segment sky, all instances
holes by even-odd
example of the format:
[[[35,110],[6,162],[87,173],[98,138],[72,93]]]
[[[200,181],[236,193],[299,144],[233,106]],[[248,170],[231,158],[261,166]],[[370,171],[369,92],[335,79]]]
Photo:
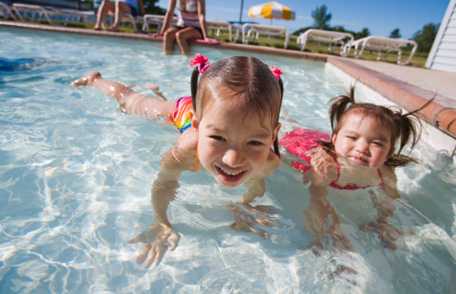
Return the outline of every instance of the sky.
[[[339,0],[280,0],[279,3],[286,5],[295,11],[296,19],[292,21],[287,21],[273,20],[272,24],[275,25],[285,26],[292,32],[302,27],[312,26],[313,21],[311,14],[312,10],[321,5],[325,4],[332,15],[330,26],[340,25],[344,26],[347,30],[358,31],[367,26],[372,35],[388,36],[393,29],[399,28],[403,38],[410,38],[427,23],[441,23],[449,2],[449,0]],[[239,20],[240,6],[241,0],[206,0],[206,19],[211,20],[234,21]],[[254,19],[247,17],[247,11],[249,7],[267,2],[267,0],[244,0],[243,20],[254,21],[264,24],[270,24],[270,20]],[[160,0],[157,4],[165,9],[167,6],[168,0]]]

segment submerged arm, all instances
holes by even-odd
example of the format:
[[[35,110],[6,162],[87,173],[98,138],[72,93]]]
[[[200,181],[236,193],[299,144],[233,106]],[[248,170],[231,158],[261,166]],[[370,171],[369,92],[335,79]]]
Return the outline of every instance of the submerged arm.
[[[340,226],[340,220],[334,207],[329,202],[326,197],[327,193],[328,182],[333,180],[332,177],[325,174],[321,174],[322,170],[316,170],[314,166],[310,171],[309,177],[310,181],[309,191],[310,195],[309,204],[305,211],[305,228],[312,233],[315,239],[314,243],[319,247],[322,247],[321,241],[325,235],[329,235],[333,242],[335,247],[341,249],[352,250],[352,245],[348,238],[344,236]]]

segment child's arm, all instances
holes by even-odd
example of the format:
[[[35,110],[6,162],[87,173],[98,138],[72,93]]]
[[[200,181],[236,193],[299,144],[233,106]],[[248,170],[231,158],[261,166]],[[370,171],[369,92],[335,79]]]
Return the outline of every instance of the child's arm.
[[[160,168],[158,175],[152,186],[151,193],[151,201],[155,214],[156,221],[151,227],[150,231],[141,234],[129,241],[132,243],[142,242],[146,243],[142,252],[137,259],[138,263],[145,262],[146,266],[159,262],[166,252],[168,248],[174,250],[179,240],[179,235],[174,231],[170,222],[167,216],[167,210],[170,202],[175,199],[176,191],[179,185],[178,181],[182,171],[191,169],[194,165],[195,142],[192,138],[191,130],[180,137],[178,143],[162,157]]]
[[[385,246],[391,249],[396,249],[395,242],[402,232],[389,223],[389,218],[394,215],[395,206],[394,201],[400,197],[400,195],[397,189],[397,179],[392,167],[386,167],[381,170],[383,177],[383,189],[386,195],[382,197],[378,197],[373,193],[371,194],[373,202],[377,210],[377,217],[375,221],[363,226],[362,229],[368,231],[375,231],[378,235],[380,239],[384,242]]]
[[[270,156],[262,173],[257,177],[249,179],[245,184],[247,191],[242,197],[240,202],[242,205],[235,204],[233,203],[228,205],[228,207],[235,217],[235,221],[231,226],[232,228],[252,232],[262,237],[268,237],[268,233],[257,226],[259,225],[266,226],[270,226],[274,223],[269,213],[274,213],[274,209],[269,206],[260,205],[252,206],[251,203],[258,197],[262,197],[266,190],[265,178],[271,175],[276,168],[280,165],[280,158],[275,154],[271,152]]]
[[[309,205],[305,211],[305,227],[315,236],[314,244],[319,247],[322,247],[322,238],[327,234],[330,236],[336,248],[349,250],[353,249],[351,243],[347,237],[345,237],[340,227],[340,220],[333,206],[328,201],[326,198],[327,192],[327,187],[332,180],[332,177],[327,175],[321,176],[321,171],[318,171],[312,168],[309,175],[310,183],[309,190],[310,194]]]

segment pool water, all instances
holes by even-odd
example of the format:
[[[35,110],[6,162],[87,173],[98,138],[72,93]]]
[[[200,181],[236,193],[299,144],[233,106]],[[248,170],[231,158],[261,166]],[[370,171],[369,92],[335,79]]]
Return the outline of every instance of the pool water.
[[[71,81],[92,70],[100,70],[105,78],[121,81],[144,93],[151,93],[143,86],[151,82],[158,83],[166,96],[175,97],[189,94],[190,71],[188,58],[176,55],[164,56],[157,43],[7,29],[0,29],[0,293],[449,293],[456,288],[456,165],[444,155],[421,142],[412,154],[420,159],[420,164],[398,169],[399,187],[401,194],[392,222],[400,228],[415,232],[402,238],[396,251],[386,250],[376,236],[359,231],[351,217],[366,213],[355,203],[340,203],[343,226],[354,246],[354,252],[326,250],[316,255],[310,248],[311,237],[303,228],[303,211],[308,202],[309,194],[296,173],[284,165],[267,181],[268,191],[257,203],[278,207],[275,226],[267,229],[272,237],[268,239],[230,229],[233,218],[224,206],[239,199],[244,189],[222,189],[205,173],[184,173],[176,199],[170,206],[168,214],[181,238],[176,250],[167,253],[160,264],[148,269],[135,263],[135,255],[140,246],[128,244],[128,240],[148,228],[155,218],[150,205],[150,186],[158,171],[160,155],[172,146],[177,137],[176,131],[170,126],[122,114],[113,100],[90,88],[74,89],[69,85]],[[285,87],[283,130],[290,130],[298,120],[302,126],[328,131],[327,103],[329,98],[344,92],[342,82],[326,70],[323,63],[262,55],[258,55],[262,60],[283,70]],[[241,52],[202,48],[194,48],[214,60]]]

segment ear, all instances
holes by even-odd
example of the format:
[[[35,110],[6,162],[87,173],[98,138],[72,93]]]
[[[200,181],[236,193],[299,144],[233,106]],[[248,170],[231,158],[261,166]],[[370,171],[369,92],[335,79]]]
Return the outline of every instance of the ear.
[[[280,130],[281,126],[280,122],[279,124],[278,122],[277,125],[273,132],[273,141],[274,141],[278,138],[278,134]]]
[[[195,114],[192,118],[192,127],[198,130],[199,126],[199,122],[198,118],[196,118]]]
[[[335,143],[337,135],[336,133],[333,133],[331,137],[331,142],[334,147],[335,145]]]

